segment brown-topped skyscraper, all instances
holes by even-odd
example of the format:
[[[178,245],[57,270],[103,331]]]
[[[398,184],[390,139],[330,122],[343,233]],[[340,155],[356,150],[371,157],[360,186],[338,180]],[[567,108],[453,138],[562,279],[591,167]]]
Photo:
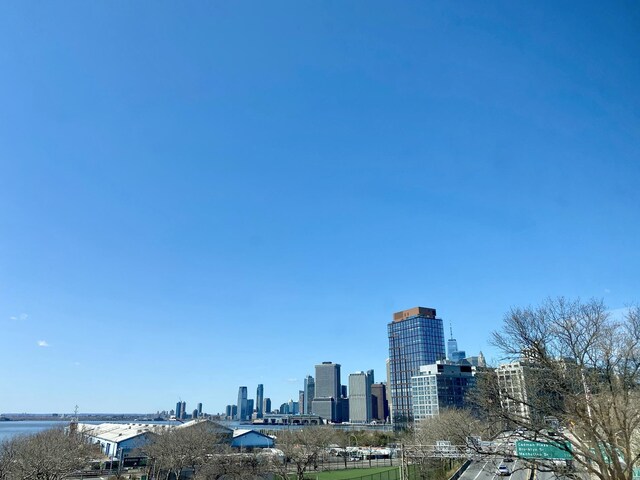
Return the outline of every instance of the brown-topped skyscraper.
[[[432,308],[417,307],[394,313],[392,322],[388,324],[390,374],[389,387],[391,394],[391,407],[392,421],[395,425],[402,426],[412,422],[413,416],[411,397],[411,376],[417,373],[421,365],[429,365],[446,357],[443,324],[442,319],[436,317],[436,310]]]

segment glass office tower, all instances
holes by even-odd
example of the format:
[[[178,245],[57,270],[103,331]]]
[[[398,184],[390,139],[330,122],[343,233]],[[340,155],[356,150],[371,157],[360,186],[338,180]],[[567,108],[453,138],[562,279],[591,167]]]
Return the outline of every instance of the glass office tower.
[[[443,325],[442,319],[436,318],[436,310],[431,308],[416,307],[411,309],[394,313],[392,322],[388,324],[390,378],[389,383],[392,405],[392,422],[399,427],[405,426],[413,421],[413,411],[411,397],[411,376],[418,374],[420,366],[433,364],[438,360],[445,359],[446,355]]]
[[[258,384],[256,394],[256,403],[257,417],[258,419],[263,418],[263,407],[264,389],[263,384]]]

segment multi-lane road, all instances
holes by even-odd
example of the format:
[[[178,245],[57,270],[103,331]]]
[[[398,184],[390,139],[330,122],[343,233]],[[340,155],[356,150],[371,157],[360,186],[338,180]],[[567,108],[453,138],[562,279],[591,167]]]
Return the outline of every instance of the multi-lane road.
[[[516,459],[511,462],[503,462],[503,457],[490,457],[483,460],[473,461],[460,478],[460,480],[498,480],[502,479],[509,480],[528,480],[530,475],[530,469],[524,464],[522,460]],[[509,469],[509,475],[500,474],[498,470],[502,464]]]

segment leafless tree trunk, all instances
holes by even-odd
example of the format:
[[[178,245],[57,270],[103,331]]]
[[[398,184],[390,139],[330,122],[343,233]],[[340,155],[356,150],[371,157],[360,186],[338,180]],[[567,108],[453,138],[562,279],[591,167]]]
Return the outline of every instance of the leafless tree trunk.
[[[230,447],[219,453],[209,456],[204,464],[197,470],[194,480],[216,480],[222,478],[226,480],[253,480],[265,478],[272,472],[272,464],[270,458],[258,452],[245,452],[241,453],[233,451]]]
[[[207,463],[209,457],[219,451],[228,440],[227,436],[222,434],[206,422],[201,424],[182,428],[175,428],[157,433],[154,437],[153,441],[141,450],[150,458],[149,474],[154,472],[156,476],[163,475],[168,479],[173,475],[178,478],[188,470],[194,473],[201,466]]]
[[[18,478],[24,480],[59,480],[86,466],[89,460],[98,453],[95,447],[90,445],[83,436],[77,433],[67,433],[61,429],[52,429],[43,431],[33,435],[20,437],[9,441],[0,448],[0,475],[7,475],[3,478],[9,479]]]
[[[10,480],[14,467],[18,452],[18,442],[14,439],[0,441],[0,480]]]
[[[285,462],[281,464],[277,463],[274,466],[277,474],[284,480],[288,480],[288,465],[294,466],[297,480],[303,480],[306,472],[311,469],[316,469],[327,445],[330,443],[331,433],[329,429],[324,427],[311,427],[309,428],[299,429],[279,432],[276,445],[283,453],[285,457]]]
[[[493,376],[487,376],[481,388],[483,402],[481,406],[491,420],[513,428],[527,428],[527,436],[539,441],[556,443],[562,449],[573,452],[574,462],[591,475],[602,480],[631,480],[640,452],[638,441],[640,422],[640,307],[629,308],[623,319],[612,318],[601,301],[595,300],[584,302],[559,298],[548,300],[538,307],[514,308],[505,316],[502,330],[493,333],[493,343],[511,360],[520,360],[526,382],[526,394],[511,392]],[[555,419],[566,428],[558,433],[549,427],[549,419]],[[553,470],[555,466],[549,463],[542,466]]]

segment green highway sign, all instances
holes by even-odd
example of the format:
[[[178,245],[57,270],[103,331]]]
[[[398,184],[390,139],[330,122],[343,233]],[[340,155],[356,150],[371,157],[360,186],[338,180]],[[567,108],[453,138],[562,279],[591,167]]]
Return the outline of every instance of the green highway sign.
[[[602,457],[607,465],[611,465],[611,459],[607,452],[607,450],[602,442],[600,442],[599,446]],[[622,452],[619,448],[615,448],[616,455],[620,461],[624,462],[624,457]],[[591,448],[590,451],[595,457],[597,451],[593,448]],[[611,450],[611,446],[609,444],[607,449]]]
[[[530,441],[526,440],[516,441],[516,455],[521,458],[534,459],[568,460],[572,460],[571,445],[566,441],[564,449],[559,442],[550,442],[552,443]],[[568,447],[569,451],[566,450]]]

